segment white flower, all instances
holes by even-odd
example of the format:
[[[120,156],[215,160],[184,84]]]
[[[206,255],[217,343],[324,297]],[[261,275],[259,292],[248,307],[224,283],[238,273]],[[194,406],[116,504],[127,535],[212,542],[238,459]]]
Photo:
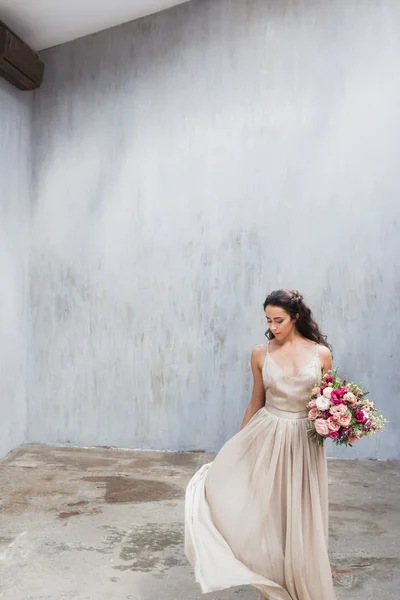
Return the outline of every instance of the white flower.
[[[324,389],[323,394],[326,397],[324,398],[330,399],[331,394],[333,390],[331,389],[333,388],[328,387]]]
[[[316,405],[318,409],[323,411],[328,409],[330,406],[330,400],[324,396],[319,396],[316,400]]]

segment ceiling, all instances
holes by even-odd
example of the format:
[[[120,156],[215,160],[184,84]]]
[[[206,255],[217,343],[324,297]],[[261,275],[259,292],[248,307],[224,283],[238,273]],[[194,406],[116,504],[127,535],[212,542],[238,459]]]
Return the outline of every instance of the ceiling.
[[[0,0],[0,18],[29,45],[37,51],[56,45],[158,12],[189,0]]]

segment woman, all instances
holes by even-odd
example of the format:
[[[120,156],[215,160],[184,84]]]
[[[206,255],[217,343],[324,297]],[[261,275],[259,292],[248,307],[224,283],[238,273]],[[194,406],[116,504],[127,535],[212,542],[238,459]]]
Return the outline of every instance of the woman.
[[[308,423],[306,405],[309,393],[317,378],[333,366],[329,347],[302,296],[296,291],[280,290],[271,293],[265,300],[264,309],[268,325],[268,344],[254,348],[250,359],[254,380],[253,392],[239,432],[225,444],[212,463],[204,465],[194,476],[187,487],[185,507],[185,554],[195,570],[195,575],[204,593],[239,585],[253,585],[267,600],[335,600],[327,547],[328,525],[327,466],[325,448],[312,444],[307,435]]]

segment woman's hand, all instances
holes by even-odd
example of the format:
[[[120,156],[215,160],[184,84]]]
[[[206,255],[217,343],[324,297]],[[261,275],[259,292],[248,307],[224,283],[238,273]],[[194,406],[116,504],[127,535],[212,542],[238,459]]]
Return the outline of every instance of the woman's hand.
[[[356,436],[351,436],[353,437],[349,437],[348,440],[349,443],[352,444],[359,440],[360,439]]]
[[[331,353],[329,348],[320,345],[319,352],[322,369],[323,374],[324,374],[331,370],[333,366],[333,362]],[[348,443],[353,444],[359,440],[358,436],[353,436],[348,438]]]

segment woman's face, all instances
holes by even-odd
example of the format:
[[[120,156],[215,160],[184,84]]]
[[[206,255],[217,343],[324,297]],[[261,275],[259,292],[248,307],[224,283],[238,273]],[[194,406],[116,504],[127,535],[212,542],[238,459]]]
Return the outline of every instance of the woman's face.
[[[288,337],[292,332],[295,327],[295,319],[292,319],[290,315],[283,308],[269,305],[265,309],[265,313],[269,329],[276,338],[278,340],[282,340]]]

